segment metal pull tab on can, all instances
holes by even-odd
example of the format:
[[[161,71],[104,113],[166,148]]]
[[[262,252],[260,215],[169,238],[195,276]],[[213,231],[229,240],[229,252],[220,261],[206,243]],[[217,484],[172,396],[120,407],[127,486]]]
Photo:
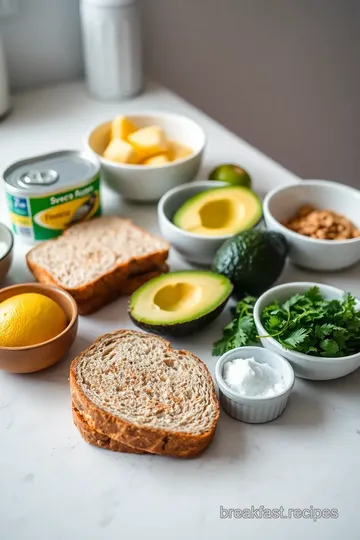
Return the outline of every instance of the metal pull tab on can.
[[[52,169],[49,169],[44,171],[33,170],[23,173],[20,177],[18,182],[20,186],[25,187],[29,187],[37,185],[44,185],[46,186],[54,184],[59,178],[58,172]]]

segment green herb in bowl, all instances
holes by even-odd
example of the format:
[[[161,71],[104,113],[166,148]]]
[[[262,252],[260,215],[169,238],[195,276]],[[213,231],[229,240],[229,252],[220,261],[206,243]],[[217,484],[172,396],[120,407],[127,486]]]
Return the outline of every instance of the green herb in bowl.
[[[261,314],[261,321],[268,334],[264,336],[258,336],[252,315],[255,299],[247,297],[238,303],[233,321],[224,330],[223,337],[214,344],[213,354],[218,355],[233,348],[235,343],[242,342],[234,346],[242,346],[254,343],[257,339],[271,337],[275,339],[286,349],[292,350],[313,356],[336,357],[348,356],[360,352],[360,311],[356,309],[356,299],[349,293],[344,293],[342,300],[327,300],[321,295],[318,287],[312,287],[304,293],[294,295],[286,301],[281,303],[276,301],[264,308]]]

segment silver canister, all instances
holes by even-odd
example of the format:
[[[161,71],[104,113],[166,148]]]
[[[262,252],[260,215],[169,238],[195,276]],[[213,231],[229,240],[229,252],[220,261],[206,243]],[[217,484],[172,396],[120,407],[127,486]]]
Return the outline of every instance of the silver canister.
[[[10,101],[9,86],[7,68],[4,50],[0,35],[0,120],[6,116],[10,109]]]
[[[81,0],[80,7],[86,82],[90,93],[100,99],[106,100],[127,98],[140,92],[143,87],[143,75],[140,18],[137,0]]]

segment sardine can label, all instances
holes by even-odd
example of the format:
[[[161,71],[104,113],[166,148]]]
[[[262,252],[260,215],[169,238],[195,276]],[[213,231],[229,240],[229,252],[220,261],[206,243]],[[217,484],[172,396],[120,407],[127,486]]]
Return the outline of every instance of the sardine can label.
[[[98,175],[88,184],[65,191],[61,191],[46,196],[14,195],[7,192],[7,201],[14,232],[25,239],[32,239],[36,241],[47,240],[58,236],[65,229],[75,222],[82,222],[101,215],[100,192],[100,178]]]

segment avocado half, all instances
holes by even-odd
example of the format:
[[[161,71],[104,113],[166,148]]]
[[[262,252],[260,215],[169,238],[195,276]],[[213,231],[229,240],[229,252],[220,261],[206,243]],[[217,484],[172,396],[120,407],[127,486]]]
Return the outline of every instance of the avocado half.
[[[202,192],[189,199],[178,209],[173,218],[173,223],[180,228],[188,232],[208,236],[216,236],[233,235],[250,228],[256,225],[262,219],[262,206],[261,201],[255,193],[246,187],[240,186],[227,186],[213,189]]]
[[[199,330],[214,320],[220,315],[232,293],[233,286],[227,277],[208,271],[179,271],[161,275],[150,280],[132,294],[129,304],[129,314],[134,324],[143,329],[163,335],[185,335]]]

